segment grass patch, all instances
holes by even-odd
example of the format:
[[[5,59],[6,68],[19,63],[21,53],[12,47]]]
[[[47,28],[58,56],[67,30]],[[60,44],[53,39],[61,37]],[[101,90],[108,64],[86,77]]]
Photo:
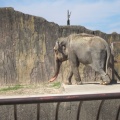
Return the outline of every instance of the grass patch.
[[[61,86],[61,83],[59,82],[53,82],[55,83],[51,84],[51,87],[58,88],[62,87]]]
[[[13,86],[9,86],[5,88],[1,88],[0,91],[0,92],[4,92],[12,90],[17,90],[23,88],[23,86],[21,85],[17,85]]]

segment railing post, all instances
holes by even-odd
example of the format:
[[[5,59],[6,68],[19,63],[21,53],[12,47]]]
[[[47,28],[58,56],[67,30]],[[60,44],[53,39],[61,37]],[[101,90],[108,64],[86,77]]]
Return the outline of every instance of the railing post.
[[[14,120],[17,120],[17,106],[18,105],[14,104]]]

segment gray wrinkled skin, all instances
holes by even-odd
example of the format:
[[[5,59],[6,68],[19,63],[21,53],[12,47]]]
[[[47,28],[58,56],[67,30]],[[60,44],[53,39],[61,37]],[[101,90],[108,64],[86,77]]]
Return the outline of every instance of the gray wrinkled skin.
[[[108,75],[107,74],[107,68],[110,56],[110,48],[107,42],[103,39],[97,36],[92,35],[83,33],[79,34],[73,34],[67,37],[63,38],[59,38],[56,43],[54,49],[55,53],[55,57],[57,61],[62,62],[66,60],[69,60],[71,67],[70,71],[68,75],[68,83],[66,84],[71,84],[71,79],[74,74],[75,79],[77,83],[77,84],[81,84],[81,79],[80,77],[78,68],[80,63],[91,66],[92,68],[93,69],[100,74],[102,80],[101,84],[105,84],[105,85],[110,83],[110,79]],[[57,69],[59,69],[58,67]]]

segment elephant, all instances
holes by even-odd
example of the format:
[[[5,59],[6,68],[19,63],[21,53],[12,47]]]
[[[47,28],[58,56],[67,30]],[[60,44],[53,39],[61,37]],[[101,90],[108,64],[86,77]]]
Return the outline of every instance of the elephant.
[[[54,47],[55,59],[55,71],[54,76],[48,81],[50,82],[54,81],[57,77],[59,73],[60,67],[63,61],[69,60],[70,66],[70,71],[67,78],[67,84],[72,84],[71,79],[73,75],[78,85],[82,84],[78,68],[80,63],[84,64],[85,65],[91,66],[94,71],[100,74],[101,80],[100,84],[105,85],[106,85],[110,84],[110,80],[111,81],[109,76],[107,73],[108,65],[110,61],[110,58],[111,52],[109,44],[102,38],[98,36],[93,35],[91,34],[81,33],[79,34],[72,34],[67,37],[62,37],[58,38]]]

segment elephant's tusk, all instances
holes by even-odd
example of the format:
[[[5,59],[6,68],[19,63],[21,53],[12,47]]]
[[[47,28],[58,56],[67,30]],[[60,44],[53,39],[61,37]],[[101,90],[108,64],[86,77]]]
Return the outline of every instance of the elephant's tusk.
[[[57,77],[57,75],[55,76],[49,80],[49,82],[53,82]]]

